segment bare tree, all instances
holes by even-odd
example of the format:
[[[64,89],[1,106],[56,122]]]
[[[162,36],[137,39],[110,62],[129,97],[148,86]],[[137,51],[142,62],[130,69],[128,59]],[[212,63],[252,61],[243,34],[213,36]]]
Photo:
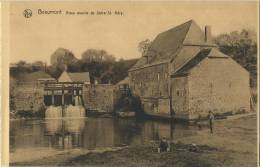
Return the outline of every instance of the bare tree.
[[[138,48],[139,52],[141,52],[142,56],[145,56],[150,48],[151,44],[151,41],[148,39],[146,39],[144,40],[140,42],[139,41]]]

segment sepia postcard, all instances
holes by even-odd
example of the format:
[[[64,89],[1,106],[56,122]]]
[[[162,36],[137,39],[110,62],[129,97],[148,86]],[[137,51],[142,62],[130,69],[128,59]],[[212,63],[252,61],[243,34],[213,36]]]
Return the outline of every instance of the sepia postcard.
[[[40,166],[149,167],[259,167],[259,107],[258,103],[259,41],[259,1],[3,1],[1,5],[1,90],[1,166]]]

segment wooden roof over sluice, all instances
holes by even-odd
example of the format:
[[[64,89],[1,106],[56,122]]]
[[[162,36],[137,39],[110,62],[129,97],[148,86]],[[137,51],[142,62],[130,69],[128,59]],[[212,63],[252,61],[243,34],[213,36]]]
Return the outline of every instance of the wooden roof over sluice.
[[[44,90],[55,90],[53,91],[58,90],[82,90],[83,88],[84,83],[82,82],[45,82],[44,86]]]

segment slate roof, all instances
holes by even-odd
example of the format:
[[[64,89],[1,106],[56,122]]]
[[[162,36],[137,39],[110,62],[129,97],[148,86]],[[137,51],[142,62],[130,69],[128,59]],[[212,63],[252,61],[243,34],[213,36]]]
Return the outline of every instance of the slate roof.
[[[189,73],[189,71],[203,60],[203,59],[207,57],[211,50],[212,49],[202,49],[200,52],[187,63],[178,70],[175,72],[173,76],[181,76]]]
[[[70,78],[73,82],[90,82],[89,72],[82,72],[80,73],[68,73],[68,74]]]
[[[201,49],[199,53],[195,56],[183,66],[173,74],[173,78],[174,77],[182,76],[187,74],[205,58],[207,57],[212,58],[229,58],[228,56],[222,53],[216,49],[214,48],[204,48],[206,49]]]
[[[139,60],[129,71],[137,69],[146,66],[159,63],[162,62],[169,62],[175,58],[182,49],[184,45],[189,45],[210,46],[214,46],[214,44],[210,41],[205,42],[205,34],[197,24],[192,20],[189,21],[184,23],[180,25],[161,33],[157,35],[157,36],[153,41],[150,48],[147,53],[147,55],[149,58],[148,64],[146,57],[141,57]]]

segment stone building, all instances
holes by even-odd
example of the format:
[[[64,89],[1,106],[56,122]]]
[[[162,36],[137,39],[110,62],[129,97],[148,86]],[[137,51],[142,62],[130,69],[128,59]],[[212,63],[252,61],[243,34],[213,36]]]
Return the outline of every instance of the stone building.
[[[204,31],[192,20],[159,34],[151,44],[145,55],[138,60],[138,61],[129,71],[130,88],[133,94],[140,96],[144,110],[146,114],[155,116],[172,117],[183,119],[196,119],[200,113],[201,116],[206,116],[209,110],[220,114],[228,112],[246,111],[250,111],[250,100],[249,73],[231,58],[225,54],[221,53],[213,42],[211,36],[211,30],[210,26],[206,26]]]

